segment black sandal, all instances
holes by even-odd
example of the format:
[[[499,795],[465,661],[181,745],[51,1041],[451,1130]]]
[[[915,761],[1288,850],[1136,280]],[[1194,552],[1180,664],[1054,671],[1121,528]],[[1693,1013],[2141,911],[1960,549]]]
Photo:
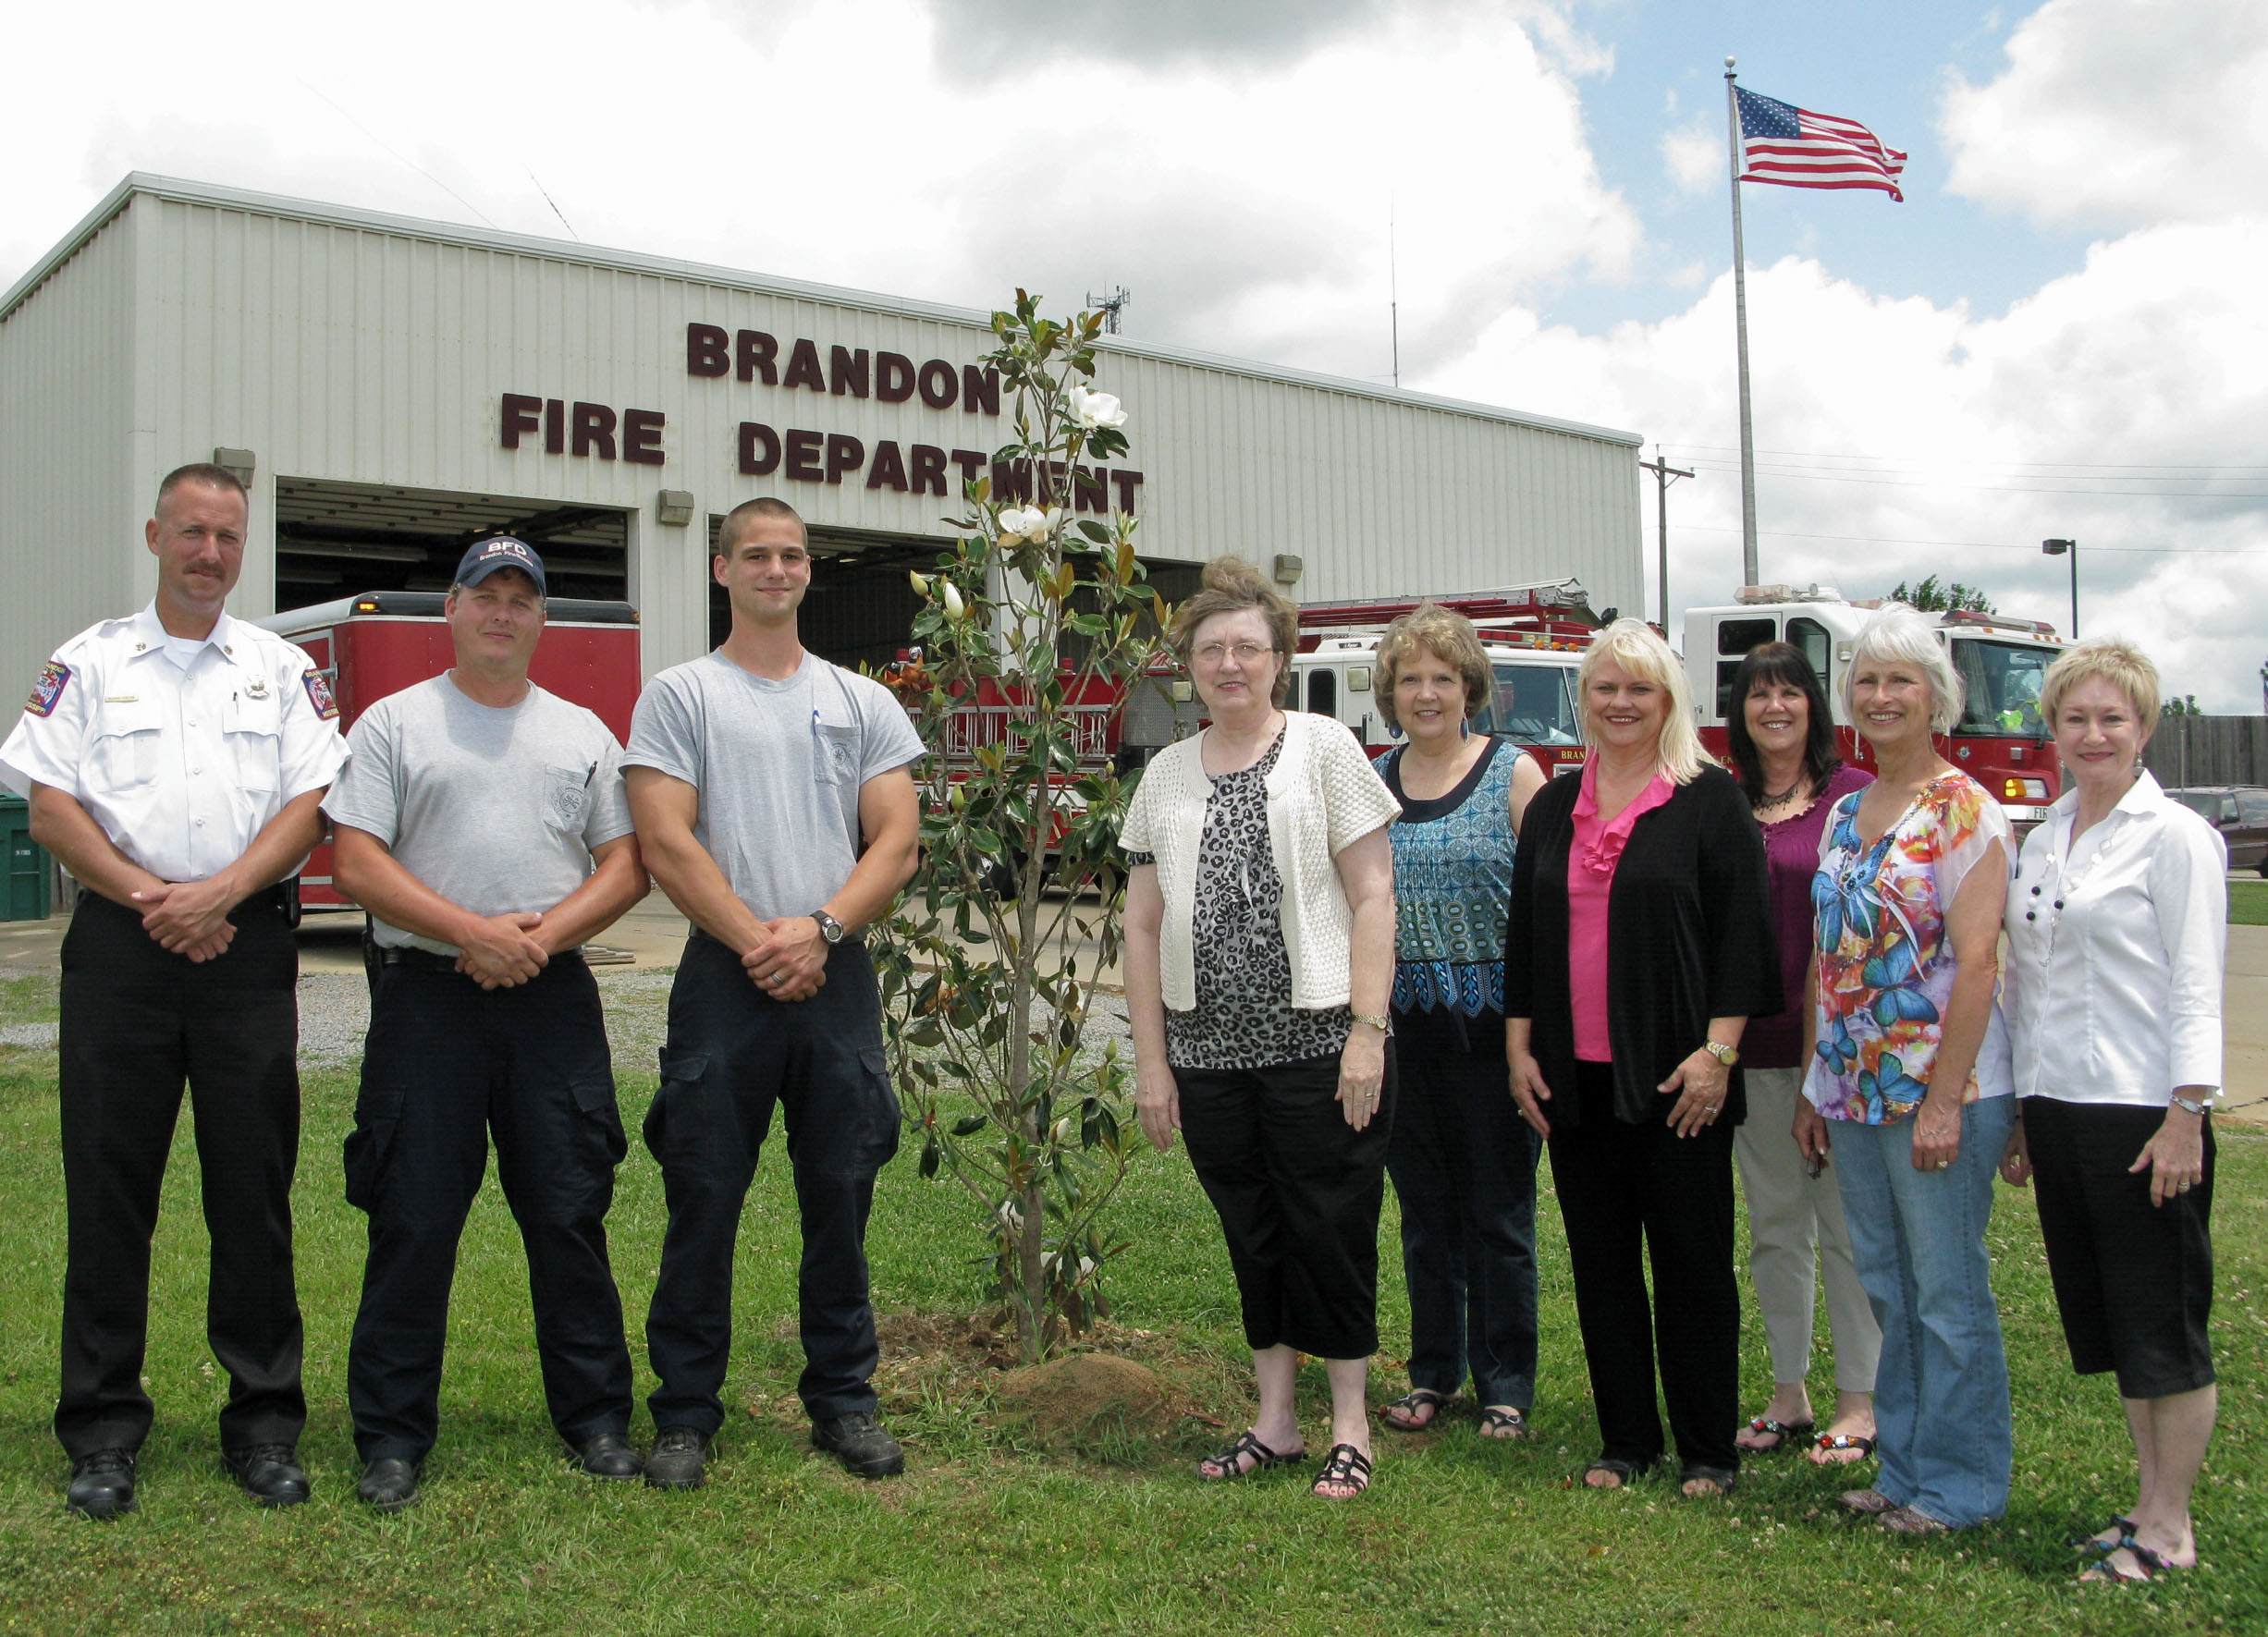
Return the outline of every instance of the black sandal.
[[[1612,1458],[1602,1457],[1592,1461],[1585,1470],[1581,1482],[1584,1488],[1610,1492],[1630,1486],[1640,1474],[1640,1469],[1632,1462]],[[1596,1473],[1607,1474],[1616,1479],[1614,1484],[1590,1484],[1589,1477]]]
[[[1427,1388],[1414,1387],[1405,1395],[1380,1407],[1379,1411],[1379,1419],[1390,1428],[1400,1432],[1412,1433],[1428,1430],[1437,1423],[1450,1400],[1450,1396]],[[1422,1420],[1413,1419],[1420,1409],[1431,1411]]]
[[[2161,1555],[2140,1545],[2130,1532],[2126,1532],[2116,1545],[2107,1549],[2099,1562],[2082,1572],[2078,1578],[2082,1583],[2148,1584],[2180,1571],[2178,1567]],[[2114,1560],[2115,1554],[2121,1550],[2130,1554],[2136,1573],[2124,1572]]]
[[[1367,1491],[1372,1474],[1372,1460],[1354,1446],[1342,1443],[1333,1446],[1328,1453],[1323,1466],[1311,1486],[1311,1492],[1322,1499],[1352,1500]],[[1353,1488],[1352,1495],[1327,1495],[1325,1485],[1347,1485]]]
[[[1221,1482],[1242,1477],[1265,1470],[1302,1463],[1307,1457],[1305,1449],[1281,1454],[1263,1443],[1249,1430],[1227,1448],[1201,1460],[1197,1469],[1200,1479],[1208,1482]],[[1246,1456],[1252,1457],[1250,1465],[1244,1464]]]
[[[1771,1435],[1775,1441],[1770,1444],[1740,1444],[1736,1438],[1736,1445],[1744,1453],[1765,1454],[1789,1449],[1810,1441],[1816,1432],[1816,1421],[1809,1419],[1787,1423],[1759,1415],[1752,1419],[1742,1431],[1751,1434]]]
[[[2117,1537],[2106,1542],[2099,1538],[2101,1531],[2066,1536],[2066,1542],[2073,1549],[2102,1555],[2116,1549],[2126,1535],[2131,1534],[2136,1527],[2133,1519],[2122,1514],[2115,1514],[2104,1527]]]
[[[1491,1405],[1481,1409],[1478,1423],[1478,1432],[1482,1436],[1515,1442],[1530,1432],[1525,1411],[1517,1407],[1506,1405]]]
[[[1687,1499],[1698,1499],[1730,1497],[1737,1485],[1737,1473],[1735,1470],[1688,1463],[1682,1469],[1679,1478],[1680,1492]],[[1686,1486],[1696,1483],[1710,1484],[1711,1488],[1697,1491],[1690,1490]]]

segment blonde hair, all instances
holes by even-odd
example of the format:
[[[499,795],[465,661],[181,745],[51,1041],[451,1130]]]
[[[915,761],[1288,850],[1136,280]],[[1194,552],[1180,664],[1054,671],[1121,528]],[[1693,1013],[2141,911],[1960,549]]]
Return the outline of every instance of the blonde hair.
[[[1851,657],[1841,670],[1837,690],[1846,719],[1856,723],[1855,679],[1863,664],[1869,660],[1908,664],[1919,670],[1930,686],[1932,704],[1931,726],[1932,733],[1946,734],[1961,719],[1966,695],[1965,686],[1932,623],[1915,609],[1899,603],[1886,605],[1862,626],[1854,641]]]
[[[1588,688],[1600,665],[1611,661],[1634,678],[1654,683],[1666,696],[1666,715],[1658,744],[1659,765],[1678,785],[1690,783],[1709,762],[1701,744],[1682,663],[1662,637],[1642,620],[1624,617],[1598,633],[1581,663],[1577,681],[1582,702],[1582,725],[1585,741],[1594,745]]]
[[[1475,627],[1466,617],[1428,601],[1391,622],[1376,651],[1377,678],[1374,696],[1378,709],[1389,729],[1399,730],[1400,725],[1393,702],[1394,682],[1402,666],[1421,651],[1432,654],[1457,673],[1465,689],[1465,717],[1469,721],[1488,707],[1492,692],[1491,667]]]
[[[1291,656],[1298,650],[1298,616],[1296,606],[1250,563],[1232,555],[1217,557],[1205,565],[1199,591],[1175,607],[1167,638],[1184,670],[1190,666],[1197,629],[1214,616],[1253,610],[1262,613],[1280,660],[1271,702],[1281,705],[1291,684]]]
[[[2086,641],[2066,651],[2049,666],[2042,679],[2039,702],[2041,713],[2052,731],[2065,697],[2081,683],[2095,679],[2105,680],[2123,693],[2135,711],[2139,727],[2145,735],[2153,727],[2161,709],[2160,678],[2153,664],[2139,648],[2120,638],[2100,638]]]

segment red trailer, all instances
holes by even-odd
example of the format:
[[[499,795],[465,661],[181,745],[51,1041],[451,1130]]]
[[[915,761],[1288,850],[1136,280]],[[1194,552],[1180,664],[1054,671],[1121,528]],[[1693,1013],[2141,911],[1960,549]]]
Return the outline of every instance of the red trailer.
[[[255,622],[301,646],[327,680],[339,708],[342,732],[374,702],[449,669],[455,654],[443,615],[444,592],[377,592],[279,613]],[[530,669],[533,680],[551,692],[596,713],[619,740],[626,740],[643,682],[637,613],[627,602],[553,598],[547,603],[546,628]],[[331,846],[327,839],[316,848],[297,882],[300,903],[309,910],[337,910],[359,908],[331,885]]]

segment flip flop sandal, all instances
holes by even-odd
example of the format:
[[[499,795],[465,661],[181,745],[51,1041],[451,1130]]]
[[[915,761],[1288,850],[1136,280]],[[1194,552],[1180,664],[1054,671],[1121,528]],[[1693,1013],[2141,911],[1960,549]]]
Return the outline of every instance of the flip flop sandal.
[[[1279,1453],[1263,1443],[1248,1430],[1227,1448],[1205,1459],[1198,1465],[1198,1476],[1206,1482],[1221,1482],[1245,1476],[1268,1469],[1298,1464],[1307,1458],[1304,1449],[1288,1453]],[[1252,1458],[1248,1465],[1244,1462],[1247,1456]]]
[[[1785,1423],[1760,1416],[1752,1419],[1743,1430],[1752,1435],[1770,1435],[1775,1441],[1766,1444],[1736,1443],[1744,1452],[1760,1454],[1789,1448],[1810,1440],[1816,1430],[1816,1420]]]
[[[1414,1387],[1409,1393],[1380,1407],[1379,1412],[1380,1420],[1392,1430],[1408,1433],[1428,1430],[1437,1422],[1450,1400],[1449,1396],[1430,1389]],[[1420,1411],[1426,1411],[1422,1419],[1417,1418]]]
[[[1851,1465],[1874,1457],[1877,1440],[1871,1436],[1844,1434],[1821,1435],[1813,1440],[1816,1451],[1821,1454],[1848,1454],[1848,1460],[1820,1460],[1816,1453],[1812,1458],[1813,1464],[1823,1466]]]
[[[1517,1407],[1503,1405],[1485,1406],[1480,1412],[1477,1431],[1484,1437],[1515,1441],[1528,1434],[1529,1428],[1525,1411]]]
[[[1310,1491],[1322,1499],[1351,1500],[1366,1492],[1370,1484],[1372,1466],[1371,1460],[1351,1444],[1339,1444],[1331,1447]],[[1338,1495],[1326,1493],[1326,1485],[1350,1487],[1353,1494]]]
[[[1639,1475],[1639,1468],[1630,1461],[1602,1457],[1587,1465],[1582,1479],[1582,1486],[1596,1490],[1610,1492],[1629,1487]],[[1606,1474],[1617,1480],[1612,1484],[1590,1484],[1591,1474]]]
[[[2178,1568],[2159,1554],[2139,1545],[2131,1533],[2125,1533],[2117,1545],[2108,1549],[2100,1562],[2080,1574],[2081,1583],[2147,1584],[2179,1571]],[[2121,1550],[2130,1555],[2134,1572],[2127,1572],[2115,1562],[2115,1555]]]
[[[2118,1537],[2107,1542],[2099,1538],[2102,1531],[2066,1535],[2066,1544],[2076,1550],[2102,1555],[2116,1549],[2124,1537],[2132,1533],[2136,1526],[2133,1519],[2122,1514],[2113,1515],[2105,1526]]]
[[[1880,1516],[1899,1509],[1897,1503],[1872,1488],[1845,1492],[1839,1497],[1839,1504],[1845,1509],[1862,1516]]]
[[[1698,1464],[1688,1464],[1680,1473],[1679,1484],[1681,1492],[1687,1499],[1725,1498],[1733,1494],[1737,1483],[1737,1473],[1731,1470]],[[1712,1486],[1697,1492],[1688,1490],[1685,1486],[1696,1483]]]

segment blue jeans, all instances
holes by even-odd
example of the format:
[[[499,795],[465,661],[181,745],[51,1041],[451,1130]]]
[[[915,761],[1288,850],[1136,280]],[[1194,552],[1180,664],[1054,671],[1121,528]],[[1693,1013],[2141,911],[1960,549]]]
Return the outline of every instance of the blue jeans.
[[[1917,1171],[1911,1162],[1913,1120],[1878,1127],[1838,1121],[1830,1130],[1856,1265],[1883,1334],[1875,1392],[1880,1494],[1955,1528],[1999,1518],[2005,1509],[2012,1460],[2011,1405],[2005,1360],[1984,1239],[1992,1203],[1993,1177],[2017,1114],[2015,1098],[2003,1095],[1964,1107],[1959,1155],[1946,1171]]]
[[[1538,1277],[1535,1251],[1536,1172],[1543,1143],[1521,1118],[1509,1088],[1501,1013],[1395,1012],[1396,1055],[1402,1077],[1386,1164],[1401,1203],[1401,1240],[1411,1315],[1410,1385],[1453,1397],[1469,1370],[1479,1404],[1533,1408],[1538,1355]]]

